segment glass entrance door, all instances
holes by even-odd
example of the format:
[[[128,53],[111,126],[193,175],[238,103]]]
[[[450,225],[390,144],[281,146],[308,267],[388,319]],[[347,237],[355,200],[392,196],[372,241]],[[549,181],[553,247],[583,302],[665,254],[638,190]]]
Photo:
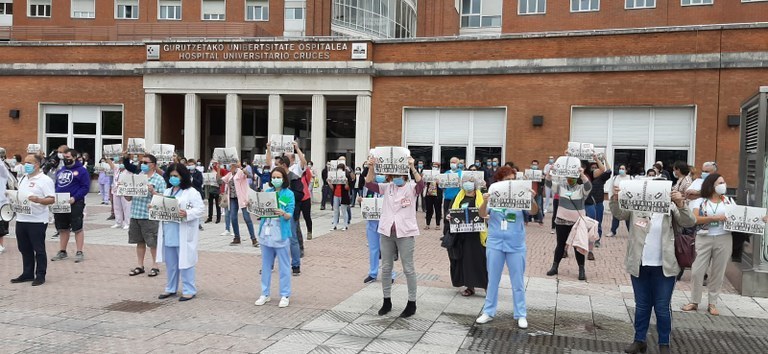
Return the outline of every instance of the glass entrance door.
[[[645,171],[646,151],[645,149],[614,149],[614,162],[613,171],[618,171],[620,165],[625,165],[627,169],[627,173],[632,176],[644,175]]]

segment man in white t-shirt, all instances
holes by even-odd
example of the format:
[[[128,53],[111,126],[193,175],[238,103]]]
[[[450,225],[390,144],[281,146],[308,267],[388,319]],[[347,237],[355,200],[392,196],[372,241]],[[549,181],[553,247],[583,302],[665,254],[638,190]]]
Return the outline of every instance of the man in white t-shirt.
[[[545,186],[545,195],[543,209],[543,213],[547,213],[547,212],[552,206],[553,194],[551,188]],[[549,156],[548,163],[544,166],[543,171],[543,176],[547,176],[554,165],[555,160],[554,156]]]
[[[709,162],[705,162],[702,166],[702,171],[699,178],[693,181],[689,188],[686,191],[686,198],[691,201],[695,201],[699,199],[701,195],[701,188],[704,180],[712,173],[717,173],[717,162]],[[698,203],[689,203],[689,208],[694,209],[692,208],[698,207]]]
[[[628,173],[625,165],[620,165],[616,175],[613,176],[609,182],[608,195],[610,200],[614,193],[614,188],[620,187],[621,182],[631,180],[632,178]],[[612,222],[610,233],[606,236],[615,237],[617,233],[620,222],[617,218],[613,217]],[[629,220],[625,220],[625,224],[629,232]]]

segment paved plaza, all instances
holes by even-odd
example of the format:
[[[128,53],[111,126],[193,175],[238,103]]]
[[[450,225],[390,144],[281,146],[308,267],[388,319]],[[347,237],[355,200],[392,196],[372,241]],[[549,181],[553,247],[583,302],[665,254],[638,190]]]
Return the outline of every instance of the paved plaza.
[[[46,284],[39,287],[7,282],[21,273],[21,262],[14,237],[6,237],[6,252],[0,255],[0,353],[150,353],[260,352],[265,353],[473,353],[480,352],[559,353],[620,352],[633,338],[632,322],[634,307],[632,289],[623,265],[627,234],[623,228],[615,238],[605,238],[596,253],[597,261],[587,261],[588,282],[578,282],[574,253],[562,263],[558,277],[546,277],[555,243],[548,219],[543,227],[533,223],[528,226],[527,296],[530,328],[520,331],[513,320],[509,280],[503,277],[498,316],[489,324],[478,326],[473,323],[482,310],[484,291],[467,298],[451,287],[446,250],[440,247],[438,230],[423,231],[418,238],[415,259],[419,285],[416,315],[408,319],[396,318],[407,300],[405,281],[399,273],[393,291],[393,310],[387,317],[375,315],[381,303],[381,283],[363,284],[368,262],[364,225],[357,208],[353,209],[353,224],[348,231],[329,231],[332,212],[313,206],[314,240],[305,241],[306,255],[302,260],[301,276],[292,278],[291,306],[280,310],[276,299],[261,308],[252,305],[259,295],[260,250],[249,245],[229,246],[232,237],[219,236],[225,224],[206,224],[200,238],[200,260],[197,266],[198,297],[192,301],[157,300],[165,285],[164,266],[159,277],[127,276],[135,264],[135,249],[127,243],[127,231],[109,228],[109,207],[98,205],[98,195],[88,195],[85,262],[77,264],[70,260],[49,263]],[[673,295],[673,351],[683,353],[759,353],[768,347],[768,299],[741,297],[728,282],[723,291],[720,317],[679,312],[679,307],[689,301],[690,271],[686,273]],[[49,259],[58,249],[58,239],[50,239],[54,231],[51,225],[47,245]],[[273,277],[273,294],[277,294],[277,278]],[[656,342],[653,325],[649,343]],[[68,252],[75,253],[73,239]],[[244,223],[240,230],[248,235]]]

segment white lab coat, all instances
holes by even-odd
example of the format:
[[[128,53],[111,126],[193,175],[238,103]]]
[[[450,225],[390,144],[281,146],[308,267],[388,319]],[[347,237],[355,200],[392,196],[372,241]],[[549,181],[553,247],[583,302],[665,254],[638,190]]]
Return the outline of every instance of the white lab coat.
[[[175,197],[179,202],[179,206],[185,210],[187,214],[186,220],[180,223],[179,234],[179,269],[188,269],[195,266],[198,259],[197,248],[199,236],[199,219],[205,214],[206,209],[199,192],[191,187],[185,190],[181,190]],[[159,226],[158,235],[158,243],[157,262],[164,263],[162,249],[164,242],[162,221]],[[172,188],[167,188],[164,193],[165,196],[172,196]]]

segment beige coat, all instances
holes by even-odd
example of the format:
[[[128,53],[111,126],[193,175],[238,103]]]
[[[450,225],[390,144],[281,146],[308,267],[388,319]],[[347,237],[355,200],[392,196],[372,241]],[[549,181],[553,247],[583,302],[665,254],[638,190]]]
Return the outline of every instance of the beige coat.
[[[634,223],[641,218],[634,212],[620,209],[618,201],[611,200],[609,203],[610,210],[614,217],[620,220],[630,220],[630,232],[625,262],[625,267],[628,273],[633,276],[638,277],[639,275],[645,241],[647,235],[650,229],[650,223],[643,229]],[[672,220],[671,215],[665,215],[663,219],[661,248],[662,246],[662,259],[664,275],[668,277],[675,276],[679,273],[680,269],[675,256],[674,233],[672,227]],[[696,222],[695,218],[690,209],[686,205],[679,208],[672,203],[669,208],[681,227],[692,227]]]

